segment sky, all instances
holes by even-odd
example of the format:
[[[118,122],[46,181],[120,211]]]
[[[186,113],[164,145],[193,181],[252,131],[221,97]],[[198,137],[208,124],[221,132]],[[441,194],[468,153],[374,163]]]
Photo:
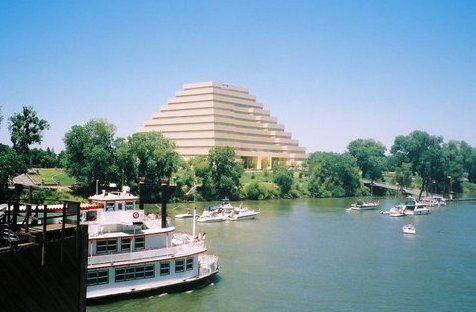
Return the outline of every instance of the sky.
[[[184,83],[203,81],[215,81],[248,87],[250,91],[309,152],[320,151],[344,152],[350,141],[360,138],[374,138],[390,148],[396,135],[406,135],[417,129],[449,139],[463,140],[476,147],[476,1],[404,1],[330,1],[0,1],[0,106],[4,118],[0,128],[0,143],[9,144],[8,118],[24,106],[33,106],[39,116],[50,123],[50,129],[44,133],[42,148],[52,147],[57,151],[64,149],[63,136],[74,125],[81,125],[92,119],[106,119],[117,127],[117,136],[126,137],[132,134],[179,90]]]

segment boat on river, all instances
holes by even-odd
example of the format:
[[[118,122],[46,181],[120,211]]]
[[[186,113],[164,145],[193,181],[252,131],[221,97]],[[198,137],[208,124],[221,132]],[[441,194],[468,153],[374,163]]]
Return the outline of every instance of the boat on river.
[[[249,219],[255,219],[258,215],[260,213],[259,211],[251,210],[245,207],[246,208],[241,208],[234,209],[227,217],[228,220],[233,221],[237,221]]]
[[[218,257],[206,253],[207,249],[204,236],[185,233],[177,233],[174,227],[167,224],[163,228],[157,216],[152,218],[146,215],[143,210],[137,209],[136,202],[138,198],[129,193],[128,188],[123,188],[122,192],[112,193],[104,193],[89,197],[90,201],[100,204],[101,208],[94,211],[88,211],[84,217],[84,224],[88,225],[89,238],[88,243],[87,284],[86,295],[88,302],[116,296],[142,293],[179,291],[207,285],[219,271]]]
[[[404,205],[396,205],[389,210],[388,215],[392,217],[401,217],[405,216],[405,215],[404,211],[405,207]]]
[[[402,230],[404,234],[416,234],[416,232],[415,227],[411,224],[407,224],[403,226]]]
[[[351,207],[352,210],[369,210],[376,209],[379,205],[379,201],[375,202],[368,202],[360,200],[355,203],[352,204]]]
[[[209,223],[222,222],[227,220],[228,216],[223,210],[219,209],[217,210],[211,210],[213,211],[208,210],[204,210],[202,214],[197,220],[198,222],[203,223]]]
[[[193,218],[193,214],[192,214],[188,212],[187,213],[179,214],[175,215],[175,218],[178,219],[182,219]]]
[[[430,214],[431,212],[429,208],[425,206],[421,203],[417,203],[414,208],[413,210],[407,209],[405,210],[405,214],[414,215],[423,215]]]

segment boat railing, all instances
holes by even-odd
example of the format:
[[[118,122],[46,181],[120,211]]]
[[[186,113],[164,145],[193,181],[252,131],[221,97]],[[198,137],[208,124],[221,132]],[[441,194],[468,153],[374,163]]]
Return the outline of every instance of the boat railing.
[[[170,257],[171,258],[181,254],[189,254],[201,252],[206,248],[204,241],[198,241],[180,245],[171,247],[154,249],[149,249],[138,251],[134,251],[122,253],[113,253],[109,254],[95,255],[88,257],[88,265],[94,265],[106,263],[117,262],[124,262],[152,258]]]

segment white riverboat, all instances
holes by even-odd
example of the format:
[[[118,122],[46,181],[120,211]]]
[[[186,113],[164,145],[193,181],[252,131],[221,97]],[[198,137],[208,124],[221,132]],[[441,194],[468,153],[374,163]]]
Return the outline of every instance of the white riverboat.
[[[84,217],[89,229],[87,286],[87,297],[89,301],[115,296],[154,292],[167,292],[184,290],[208,284],[213,276],[219,272],[218,257],[206,254],[207,250],[204,238],[200,235],[181,233],[176,233],[175,228],[169,225],[162,229],[160,219],[147,217],[142,210],[137,209],[136,204],[138,198],[130,194],[126,188],[120,193],[104,193],[88,198],[93,202],[101,204],[102,208],[94,211],[88,211]]]

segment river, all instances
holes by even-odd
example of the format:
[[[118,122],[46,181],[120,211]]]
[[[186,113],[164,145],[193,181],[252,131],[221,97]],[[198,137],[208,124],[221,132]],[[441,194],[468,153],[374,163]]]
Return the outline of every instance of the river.
[[[398,201],[393,198],[381,198],[379,210],[363,211],[347,211],[352,199],[309,199],[254,201],[244,202],[245,206],[262,211],[257,220],[208,224],[199,224],[198,231],[207,233],[209,252],[220,256],[220,273],[212,285],[186,293],[159,295],[138,299],[124,300],[102,305],[88,307],[87,312],[113,311],[329,311],[474,311],[476,304],[476,202],[461,202],[433,208],[430,215],[395,218],[377,213],[383,209],[388,209]],[[172,219],[178,230],[191,232],[191,220],[176,221]],[[412,222],[417,230],[415,235],[402,234],[402,225]],[[171,216],[185,211],[185,205],[170,206],[169,212]],[[198,203],[200,208],[205,207],[207,203]]]

